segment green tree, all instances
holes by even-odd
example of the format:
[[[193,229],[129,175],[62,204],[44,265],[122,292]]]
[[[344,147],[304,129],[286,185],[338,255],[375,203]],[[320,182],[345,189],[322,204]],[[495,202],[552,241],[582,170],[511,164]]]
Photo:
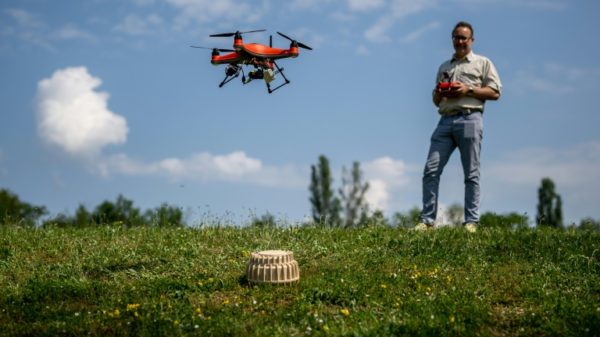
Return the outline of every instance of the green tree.
[[[343,208],[344,220],[344,227],[353,227],[357,225],[360,220],[368,211],[368,207],[365,201],[365,195],[369,187],[368,182],[362,183],[363,175],[358,161],[354,161],[351,172],[348,172],[344,166],[342,170],[342,186],[339,191]]]
[[[590,217],[584,217],[580,222],[578,229],[585,230],[589,230],[600,231],[600,221],[594,219]]]
[[[480,220],[480,226],[483,227],[508,228],[506,229],[524,228],[528,227],[529,220],[527,215],[513,212],[506,214],[498,214],[491,212],[486,212],[481,215]]]
[[[392,217],[392,224],[397,227],[404,228],[411,228],[415,226],[415,224],[419,222],[420,213],[421,211],[419,207],[416,206],[404,213],[400,212],[396,212]]]
[[[377,211],[376,209],[370,217],[366,211],[362,213],[357,226],[365,227],[386,226],[390,226],[388,219],[385,218],[383,211],[378,209]]]
[[[259,218],[255,217],[252,221],[251,225],[252,227],[265,228],[273,228],[277,226],[277,224],[275,218],[271,213],[267,212],[267,213],[263,215]]]
[[[180,208],[168,205],[167,203],[163,203],[162,205],[154,209],[146,211],[145,216],[146,223],[150,224],[157,227],[180,227],[184,226],[183,213]]]
[[[538,191],[537,220],[538,225],[543,225],[558,228],[563,228],[562,209],[562,198],[556,193],[554,182],[549,178],[542,178],[541,185]]]
[[[12,225],[31,226],[35,226],[40,217],[48,213],[44,206],[35,206],[25,202],[21,201],[17,195],[6,189],[0,189],[0,225]]]
[[[73,225],[77,227],[86,227],[91,225],[92,223],[92,214],[88,211],[84,205],[80,204],[77,209],[73,220]]]
[[[76,227],[80,228],[87,227],[92,225],[91,215],[84,206],[80,204],[74,216],[70,216],[66,214],[61,213],[54,217],[46,220],[43,224],[43,227]]]
[[[311,165],[311,182],[309,188],[311,194],[310,199],[312,207],[312,212],[313,220],[318,224],[322,224],[330,226],[339,226],[341,222],[340,217],[340,200],[335,195],[332,186],[333,180],[329,165],[329,161],[324,155],[320,155],[318,165]]]
[[[54,227],[61,227],[61,228],[73,226],[73,218],[63,213],[59,213],[59,214],[55,216],[44,221],[43,220],[42,226],[43,228]]]
[[[119,195],[115,203],[109,201],[105,201],[98,205],[92,214],[91,218],[94,223],[99,225],[102,224],[122,224],[129,227],[139,226],[143,224],[144,220],[140,213],[139,209],[133,206],[133,201],[127,199],[121,195]]]

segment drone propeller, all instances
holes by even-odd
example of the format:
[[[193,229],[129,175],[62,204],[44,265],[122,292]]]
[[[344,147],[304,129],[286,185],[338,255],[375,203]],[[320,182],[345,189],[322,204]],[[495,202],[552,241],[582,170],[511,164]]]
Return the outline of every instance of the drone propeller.
[[[296,43],[298,46],[299,47],[310,50],[312,50],[312,48],[306,45],[291,38],[280,32],[277,32],[279,35],[289,40],[293,43]]]
[[[267,30],[265,29],[259,29],[261,30],[256,30],[246,31],[242,32],[238,31],[231,33],[226,33],[214,34],[208,36],[210,37],[230,37],[239,34],[239,35],[249,33],[258,32],[262,32]]]
[[[201,46],[191,46],[189,47],[203,49],[214,50],[212,51],[216,50],[222,52],[235,52],[234,50],[230,49],[217,48],[213,48]]]

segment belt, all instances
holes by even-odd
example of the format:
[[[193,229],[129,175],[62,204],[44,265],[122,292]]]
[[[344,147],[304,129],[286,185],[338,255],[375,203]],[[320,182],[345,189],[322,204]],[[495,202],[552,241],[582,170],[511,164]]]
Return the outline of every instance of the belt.
[[[443,114],[443,116],[449,117],[452,116],[466,116],[476,112],[484,112],[480,109],[474,108],[461,108],[463,109],[452,111],[453,112]]]

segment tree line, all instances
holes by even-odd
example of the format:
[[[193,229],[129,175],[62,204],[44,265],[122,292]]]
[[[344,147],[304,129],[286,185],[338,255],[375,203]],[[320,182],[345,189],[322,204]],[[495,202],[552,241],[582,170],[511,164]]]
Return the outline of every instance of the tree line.
[[[380,223],[393,226],[411,228],[419,221],[420,208],[415,207],[404,213],[400,212],[394,213],[390,220],[385,219],[382,212],[377,209],[369,216],[369,209],[364,197],[369,187],[368,183],[363,181],[363,173],[360,169],[360,162],[354,162],[350,171],[342,167],[341,186],[336,194],[333,185],[333,178],[327,157],[322,154],[318,159],[317,164],[311,166],[311,181],[309,187],[313,221],[318,224],[334,227],[354,227],[366,224]],[[537,214],[535,220],[535,225],[557,228],[565,228],[563,221],[562,198],[556,191],[556,187],[553,181],[547,177],[542,179],[538,192]],[[529,227],[530,221],[528,215],[515,212],[500,214],[492,212],[484,212],[480,218],[480,227],[502,227],[506,228]],[[452,204],[446,212],[446,224],[458,226],[462,223],[464,210],[461,204]],[[600,230],[600,221],[587,217],[580,221],[579,225],[573,223],[567,227],[576,228]]]
[[[420,209],[415,207],[405,212],[396,212],[388,219],[380,209],[370,210],[365,197],[369,188],[358,161],[353,162],[351,168],[342,167],[341,184],[336,190],[328,157],[320,155],[317,163],[311,166],[309,190],[309,199],[311,206],[312,220],[311,225],[351,228],[366,226],[380,225],[407,228],[413,227],[418,221]],[[148,226],[161,227],[181,227],[186,225],[183,213],[180,208],[164,203],[155,208],[144,211],[134,206],[134,202],[119,194],[115,201],[104,201],[91,210],[80,204],[73,215],[62,213],[40,221],[48,212],[46,207],[33,205],[23,201],[15,194],[6,189],[0,189],[0,226],[9,225],[32,227],[40,225],[44,227],[83,227],[103,225],[120,225],[128,227]],[[550,178],[543,178],[538,191],[538,201],[535,225],[559,228],[574,228],[600,230],[600,221],[589,217],[582,219],[579,224],[563,225],[562,198],[556,191],[556,186]],[[492,212],[484,212],[480,218],[480,227],[526,228],[530,226],[530,221],[527,215],[514,212],[499,214]],[[446,211],[446,224],[458,226],[463,222],[463,205],[453,204]],[[278,226],[275,217],[267,212],[264,216],[251,218],[251,226],[270,227]]]
[[[85,227],[101,225],[122,225],[128,227],[148,226],[163,227],[177,227],[184,226],[183,213],[179,208],[164,203],[158,207],[142,212],[139,208],[134,206],[133,201],[119,195],[114,202],[105,200],[90,211],[85,206],[80,204],[73,215],[62,213],[42,221],[41,227]],[[36,206],[20,200],[17,195],[6,189],[0,189],[0,225],[17,225],[27,227],[32,227],[38,225],[40,218],[48,213],[46,206]]]

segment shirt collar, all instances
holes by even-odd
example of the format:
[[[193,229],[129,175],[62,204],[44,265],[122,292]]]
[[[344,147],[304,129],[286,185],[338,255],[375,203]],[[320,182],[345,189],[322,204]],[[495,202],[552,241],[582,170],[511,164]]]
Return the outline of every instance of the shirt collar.
[[[473,60],[474,54],[472,50],[465,56],[464,60],[471,62]],[[458,61],[458,60],[453,54],[451,61],[453,62]]]

